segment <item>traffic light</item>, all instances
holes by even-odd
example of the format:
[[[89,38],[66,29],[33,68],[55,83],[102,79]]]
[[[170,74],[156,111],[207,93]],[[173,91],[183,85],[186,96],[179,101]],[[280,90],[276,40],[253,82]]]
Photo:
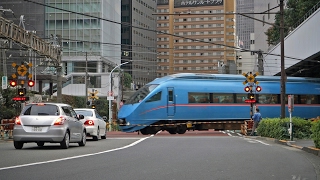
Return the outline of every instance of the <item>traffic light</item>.
[[[257,92],[259,92],[263,89],[259,86],[257,86],[256,89]]]
[[[95,109],[96,107],[93,103],[91,107],[93,109]]]
[[[18,91],[18,96],[25,96],[26,94],[26,88],[19,88]]]
[[[17,81],[13,80],[10,81],[10,86],[13,87],[15,87],[17,85]]]
[[[249,93],[248,94],[248,99],[250,100],[254,100],[255,98],[254,94],[251,92]]]
[[[33,87],[35,84],[36,83],[32,80],[30,80],[29,79],[28,84],[29,87]]]

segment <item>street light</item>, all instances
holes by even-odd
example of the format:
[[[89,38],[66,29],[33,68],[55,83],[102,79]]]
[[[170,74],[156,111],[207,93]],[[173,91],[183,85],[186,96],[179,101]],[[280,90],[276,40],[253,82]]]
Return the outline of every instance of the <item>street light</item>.
[[[111,70],[109,80],[110,85],[109,88],[109,93],[113,92],[112,91],[112,74],[114,70],[121,66],[130,62],[130,61],[126,62],[125,62],[118,65]],[[111,101],[113,100],[109,99],[109,130],[111,130],[112,116],[112,106],[111,108],[112,103]],[[109,97],[109,94],[108,95]]]

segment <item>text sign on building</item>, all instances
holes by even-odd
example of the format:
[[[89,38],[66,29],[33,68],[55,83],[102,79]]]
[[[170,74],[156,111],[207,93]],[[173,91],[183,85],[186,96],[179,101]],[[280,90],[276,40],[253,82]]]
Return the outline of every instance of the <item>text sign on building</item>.
[[[223,0],[174,0],[174,6],[175,8],[182,7],[189,7],[206,6],[222,6],[223,4]],[[157,0],[157,5],[169,5],[169,0]]]

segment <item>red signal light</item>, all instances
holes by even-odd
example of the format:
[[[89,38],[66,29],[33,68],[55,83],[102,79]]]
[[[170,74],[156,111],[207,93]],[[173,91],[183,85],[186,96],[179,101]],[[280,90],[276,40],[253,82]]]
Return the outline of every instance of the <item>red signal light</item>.
[[[17,84],[18,83],[14,80],[12,80],[11,79],[10,84],[11,87],[15,87]]]
[[[249,92],[251,88],[248,86],[247,86],[244,88],[245,92]]]
[[[29,79],[28,84],[29,87],[33,87],[35,84],[36,83],[32,80],[30,80]]]
[[[259,86],[257,86],[256,89],[257,92],[259,92],[263,89]]]

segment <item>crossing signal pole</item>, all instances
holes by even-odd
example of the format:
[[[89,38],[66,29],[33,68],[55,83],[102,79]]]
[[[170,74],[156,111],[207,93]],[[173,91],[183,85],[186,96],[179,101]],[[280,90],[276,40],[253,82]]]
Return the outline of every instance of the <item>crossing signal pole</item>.
[[[246,79],[243,83],[244,85],[248,85],[243,89],[248,93],[247,95],[247,99],[245,101],[246,103],[250,103],[250,120],[253,114],[253,109],[256,103],[256,92],[260,92],[262,90],[261,86],[258,86],[259,82],[255,79],[257,77],[259,73],[257,72],[254,74],[251,72],[247,73],[243,73],[243,77],[244,75],[246,78]]]

